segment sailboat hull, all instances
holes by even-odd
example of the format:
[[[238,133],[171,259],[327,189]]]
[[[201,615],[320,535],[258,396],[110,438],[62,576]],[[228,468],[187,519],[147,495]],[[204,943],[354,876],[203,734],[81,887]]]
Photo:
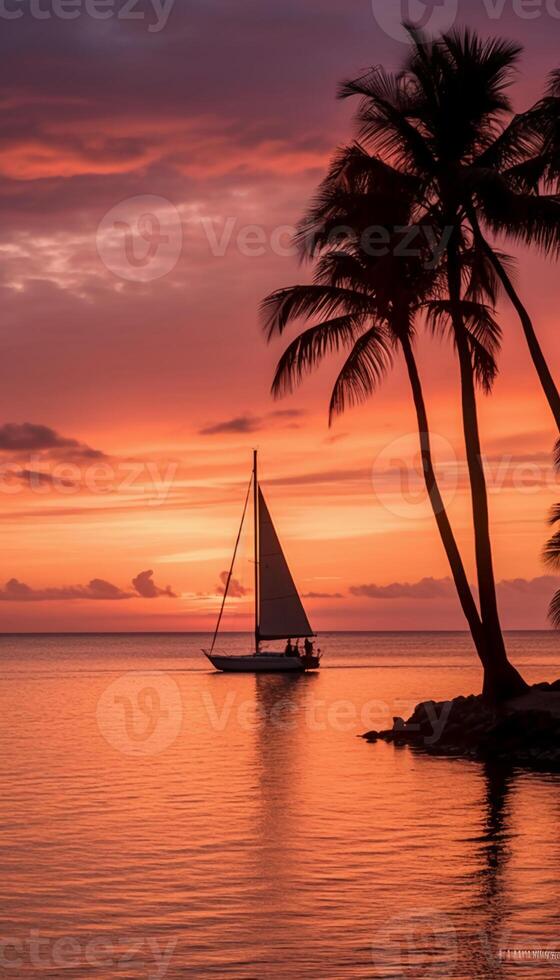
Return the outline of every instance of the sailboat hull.
[[[276,673],[282,672],[301,673],[308,669],[315,669],[315,664],[308,663],[312,659],[317,662],[316,666],[319,667],[318,658],[291,657],[277,654],[241,655],[229,655],[211,654],[207,651],[203,651],[216,670],[227,672],[256,673]]]

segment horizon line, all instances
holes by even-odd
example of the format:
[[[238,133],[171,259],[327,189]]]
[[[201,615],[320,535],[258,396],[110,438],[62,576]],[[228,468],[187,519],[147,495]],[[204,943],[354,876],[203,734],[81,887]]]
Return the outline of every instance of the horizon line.
[[[120,636],[145,635],[178,636],[197,635],[204,636],[213,635],[213,630],[47,630],[35,631],[0,631],[0,637],[27,636]],[[469,629],[356,629],[332,630],[318,631],[322,636],[334,634],[400,634],[404,633],[417,634],[461,634],[470,636]],[[559,631],[551,628],[526,627],[528,628],[506,628],[502,631],[506,634],[515,633],[550,633],[555,634]],[[251,635],[252,631],[248,630],[233,630],[223,631],[220,635]]]

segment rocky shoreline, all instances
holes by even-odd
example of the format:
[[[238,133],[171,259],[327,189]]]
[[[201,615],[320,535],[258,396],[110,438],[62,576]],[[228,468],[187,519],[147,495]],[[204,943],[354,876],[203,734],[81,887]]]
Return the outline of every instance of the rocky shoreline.
[[[496,707],[489,706],[480,695],[461,696],[449,701],[440,702],[428,701],[419,703],[409,719],[394,718],[393,729],[366,732],[362,737],[371,743],[380,740],[398,745],[408,745],[433,755],[454,756],[484,761],[492,761],[541,770],[560,772],[560,679],[551,684],[544,682],[533,686],[525,695]]]

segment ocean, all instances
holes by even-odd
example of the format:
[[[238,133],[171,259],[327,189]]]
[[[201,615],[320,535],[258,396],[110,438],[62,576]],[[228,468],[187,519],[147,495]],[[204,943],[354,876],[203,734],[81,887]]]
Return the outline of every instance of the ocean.
[[[3,635],[0,639],[0,878],[1,882],[0,973],[13,977],[116,978],[281,978],[421,980],[429,978],[557,978],[560,974],[559,777],[422,755],[407,747],[367,743],[356,736],[369,729],[391,726],[393,716],[407,716],[418,701],[478,692],[482,676],[466,633],[330,633],[320,637],[324,663],[319,673],[296,676],[218,675],[199,652],[209,637],[196,634]],[[507,634],[510,656],[530,682],[560,678],[560,637],[552,632]],[[234,634],[220,637],[221,649],[249,650],[249,637]]]

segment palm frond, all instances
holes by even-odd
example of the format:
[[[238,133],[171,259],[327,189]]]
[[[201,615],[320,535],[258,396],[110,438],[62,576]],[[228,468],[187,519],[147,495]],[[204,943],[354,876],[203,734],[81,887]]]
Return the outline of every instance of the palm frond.
[[[361,99],[356,116],[359,126],[360,138],[374,153],[394,162],[397,169],[418,175],[432,170],[435,162],[429,143],[422,132],[411,120],[416,108],[413,95],[404,75],[390,74],[380,67],[376,67],[360,78],[343,83],[339,90],[339,98],[346,98],[358,95]]]
[[[548,565],[556,568],[560,567],[560,532],[555,532],[546,543],[543,552],[543,561]]]
[[[515,164],[507,167],[502,173],[514,191],[521,193],[528,193],[539,196],[541,185],[545,188],[550,187],[550,156],[544,145],[539,151]]]
[[[479,213],[488,227],[496,234],[505,234],[515,241],[524,244],[536,246],[546,254],[554,255],[560,254],[560,196],[555,194],[551,195],[537,195],[525,193],[517,193],[509,187],[503,175],[488,171],[483,174],[479,171],[479,178],[475,192]]]
[[[292,286],[277,290],[265,298],[261,305],[261,318],[264,331],[269,341],[275,334],[282,334],[289,322],[300,317],[322,316],[331,317],[336,314],[345,313],[350,309],[354,315],[369,313],[371,304],[367,295],[356,290],[323,283],[314,283]]]
[[[555,69],[550,73],[548,83],[547,91],[550,96],[555,97],[560,97],[560,69]]]
[[[548,610],[548,617],[555,629],[560,629],[560,589],[554,595],[550,602]]]
[[[472,365],[476,381],[486,394],[490,392],[498,371],[496,357],[500,347],[501,329],[489,307],[484,304],[463,298],[459,305],[459,311],[466,333],[471,353]],[[428,300],[424,305],[427,323],[434,333],[450,337],[456,348],[456,335],[453,321],[454,305],[449,299]]]
[[[495,308],[501,287],[500,281],[495,268],[487,251],[478,244],[475,237],[471,248],[463,251],[460,259],[467,274],[467,280],[465,292],[465,298],[476,303],[484,303],[488,302]]]
[[[362,288],[367,275],[367,271],[361,258],[348,250],[332,250],[324,253],[317,261],[313,277],[315,282],[331,284],[347,288],[356,288],[358,282]]]
[[[329,408],[329,425],[336,416],[343,413],[347,407],[353,406],[366,400],[376,388],[392,363],[392,356],[390,339],[383,328],[376,324],[357,340],[337,378],[331,396]]]
[[[473,162],[473,168],[495,169],[509,173],[512,180],[517,179],[523,188],[525,184],[533,186],[537,176],[535,159],[539,154],[542,147],[542,136],[535,124],[535,118],[533,112],[515,114],[504,128]]]
[[[460,30],[456,29],[443,36],[443,41],[452,58],[458,74],[469,86],[465,93],[471,104],[478,99],[478,110],[481,115],[511,110],[510,100],[505,91],[512,80],[522,49],[520,44],[500,38],[483,39],[473,30],[467,28]]]
[[[467,299],[463,299],[458,305],[458,310],[467,333],[486,349],[489,354],[493,356],[499,352],[502,334],[500,326],[496,320],[490,307],[486,304]],[[427,318],[427,323],[435,333],[445,333],[453,331],[453,314],[455,310],[455,306],[450,299],[431,299],[423,304]]]
[[[377,226],[383,228],[405,223],[409,219],[415,200],[421,192],[419,181],[414,175],[404,173],[380,158],[369,154],[359,143],[353,143],[350,147],[339,149],[334,157],[326,177],[322,181],[303,220],[299,223],[295,239],[301,258],[312,258],[322,250],[332,246],[333,240],[355,240],[365,228]]]
[[[477,383],[487,395],[491,392],[498,370],[497,363],[494,356],[484,344],[473,334],[469,333],[468,338],[471,354],[474,376]]]
[[[318,366],[326,355],[337,352],[344,347],[351,347],[358,339],[364,323],[362,318],[349,315],[342,315],[311,327],[304,331],[289,344],[279,360],[271,387],[272,394],[276,398],[293,391],[294,387],[299,384],[305,374],[309,373]]]

